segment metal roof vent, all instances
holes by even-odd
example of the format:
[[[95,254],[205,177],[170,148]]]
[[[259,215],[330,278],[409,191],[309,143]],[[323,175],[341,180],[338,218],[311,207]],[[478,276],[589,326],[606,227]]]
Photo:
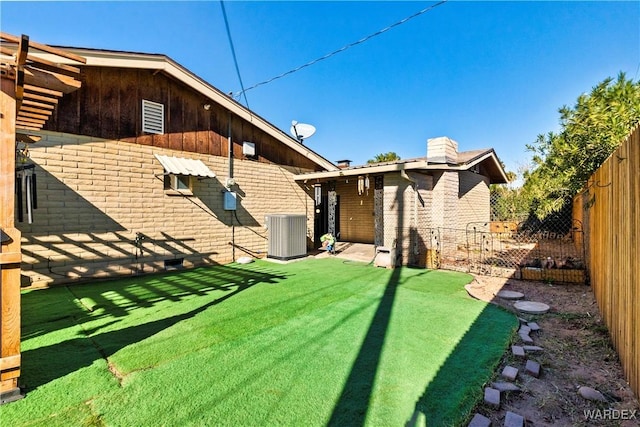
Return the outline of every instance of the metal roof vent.
[[[160,134],[164,134],[164,106],[165,105],[142,99],[142,129],[144,133]]]

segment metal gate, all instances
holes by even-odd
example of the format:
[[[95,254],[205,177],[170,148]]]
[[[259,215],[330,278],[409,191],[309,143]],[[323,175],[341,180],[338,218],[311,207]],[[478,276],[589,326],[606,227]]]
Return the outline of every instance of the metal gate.
[[[423,227],[411,231],[417,236],[411,240],[424,243],[414,246],[411,264],[431,268],[439,268],[500,277],[512,277],[521,279],[575,283],[584,283],[588,280],[585,265],[585,253],[582,224],[578,221],[572,221],[570,228],[559,224],[537,224],[525,221],[520,223],[508,222],[493,222],[469,223],[464,230],[460,229]]]

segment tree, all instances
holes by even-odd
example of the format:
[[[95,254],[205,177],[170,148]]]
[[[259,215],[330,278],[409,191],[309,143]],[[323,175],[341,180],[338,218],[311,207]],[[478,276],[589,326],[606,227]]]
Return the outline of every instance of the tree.
[[[541,220],[552,212],[558,212],[579,191],[583,188],[589,178],[640,121],[640,82],[627,79],[624,73],[620,73],[616,80],[609,77],[594,87],[589,94],[581,94],[573,107],[564,106],[559,109],[561,130],[557,133],[551,132],[545,135],[539,135],[536,141],[526,148],[533,153],[533,169],[524,176],[525,180],[523,190],[530,206]]]
[[[400,157],[394,152],[388,152],[386,153],[382,153],[375,156],[374,158],[367,161],[367,164],[370,164],[384,162],[395,161],[400,160]]]
[[[523,176],[523,171],[521,168],[518,173],[511,171],[507,171],[504,164],[501,160],[500,162],[505,171],[508,183],[506,184],[490,184],[491,218],[492,221],[501,221],[520,222],[526,219],[529,214],[529,209],[520,186],[516,186],[513,184]]]

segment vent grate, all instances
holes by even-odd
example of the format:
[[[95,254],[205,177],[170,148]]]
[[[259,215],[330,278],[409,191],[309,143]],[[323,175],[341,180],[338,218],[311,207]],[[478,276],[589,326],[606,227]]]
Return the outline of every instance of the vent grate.
[[[164,105],[162,104],[146,100],[142,100],[142,114],[143,132],[155,134],[164,134]]]

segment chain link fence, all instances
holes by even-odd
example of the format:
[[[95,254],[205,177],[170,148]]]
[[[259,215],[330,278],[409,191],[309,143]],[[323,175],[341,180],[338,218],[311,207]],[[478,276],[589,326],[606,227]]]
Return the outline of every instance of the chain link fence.
[[[418,215],[416,227],[398,230],[399,235],[410,236],[408,264],[415,266],[446,269],[484,275],[542,281],[572,283],[585,283],[587,279],[585,264],[585,253],[582,223],[572,220],[570,204],[563,210],[541,221],[535,217],[512,211],[513,218],[505,218],[503,210],[498,216],[496,207],[500,201],[493,199],[492,204],[492,220],[485,222],[470,222],[463,228],[431,227],[428,215]]]

